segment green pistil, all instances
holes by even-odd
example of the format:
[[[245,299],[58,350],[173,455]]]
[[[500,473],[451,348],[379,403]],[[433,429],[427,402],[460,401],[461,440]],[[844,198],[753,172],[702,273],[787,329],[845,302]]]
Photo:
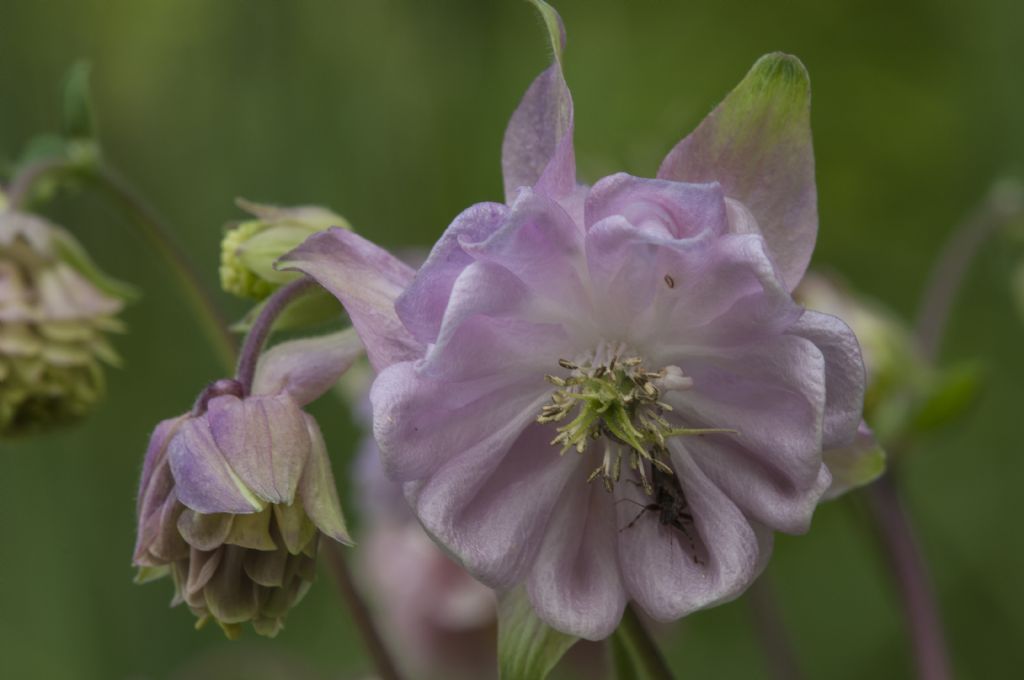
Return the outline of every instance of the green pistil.
[[[734,431],[714,428],[677,428],[667,421],[663,415],[673,408],[660,400],[661,392],[655,381],[665,377],[667,371],[649,372],[644,369],[640,358],[632,357],[622,360],[615,356],[606,364],[577,364],[564,359],[558,363],[571,374],[567,377],[548,375],[547,380],[558,388],[537,419],[541,423],[561,422],[575,411],[575,415],[570,422],[557,428],[558,434],[551,443],[560,446],[562,456],[571,449],[583,454],[590,444],[603,439],[606,443],[603,460],[590,476],[588,482],[600,476],[607,490],[611,491],[619,479],[624,450],[628,452],[629,467],[637,472],[642,486],[649,495],[653,492],[645,463],[655,467],[668,474],[674,474],[668,463],[667,439],[674,436],[695,435]]]

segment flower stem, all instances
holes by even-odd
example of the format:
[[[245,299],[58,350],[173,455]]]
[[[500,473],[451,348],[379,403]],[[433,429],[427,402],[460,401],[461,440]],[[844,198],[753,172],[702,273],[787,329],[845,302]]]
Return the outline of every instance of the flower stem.
[[[256,367],[261,351],[271,332],[275,321],[284,309],[297,298],[315,288],[317,284],[311,278],[303,277],[281,287],[268,298],[246,337],[245,342],[240,353],[236,371],[236,379],[241,384],[244,394],[249,394],[252,388]]]
[[[916,333],[922,348],[928,358],[934,360],[938,355],[950,313],[969,267],[983,244],[1009,221],[1024,214],[1024,189],[1018,181],[1006,179],[995,184],[987,196],[953,232],[933,266],[919,308]]]
[[[374,623],[368,608],[355,585],[346,561],[342,546],[332,541],[327,541],[327,563],[335,580],[338,590],[346,601],[352,617],[375,664],[381,680],[400,680],[401,677]]]
[[[171,268],[187,301],[196,313],[203,329],[221,361],[228,366],[233,364],[237,348],[237,341],[207,286],[203,282],[189,258],[173,237],[172,233],[149,205],[139,196],[111,168],[100,167],[85,176],[102,190],[129,215],[141,227],[145,237]]]
[[[892,574],[897,583],[905,615],[910,631],[918,677],[924,680],[947,680],[953,677],[939,611],[934,596],[926,563],[920,549],[909,517],[902,503],[897,486],[890,471],[865,489],[869,507]]]
[[[87,181],[102,191],[127,214],[142,231],[149,242],[171,268],[187,301],[192,308],[222,363],[229,367],[233,365],[237,344],[227,322],[216,305],[211,293],[180,246],[176,243],[171,231],[144,200],[112,169],[96,164],[84,165],[65,158],[51,158],[42,160],[28,166],[13,179],[9,189],[8,199],[11,209],[24,208],[36,183],[46,178],[58,178],[62,176],[74,176]]]
[[[674,680],[674,676],[663,656],[637,614],[633,604],[629,604],[626,608],[619,626],[615,633],[639,668],[641,675],[649,680]]]
[[[763,574],[752,585],[748,591],[747,598],[756,634],[764,655],[767,660],[771,675],[779,680],[797,680],[803,677],[796,654],[793,649],[791,640],[783,623],[776,595],[767,574]]]

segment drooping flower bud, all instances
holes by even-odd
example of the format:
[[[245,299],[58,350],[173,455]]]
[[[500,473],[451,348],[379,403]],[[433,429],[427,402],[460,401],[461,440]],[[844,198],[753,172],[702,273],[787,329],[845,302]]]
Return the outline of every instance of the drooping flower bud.
[[[154,431],[146,456],[138,502],[138,536],[133,562],[139,569],[140,583],[170,574],[177,589],[173,604],[185,602],[198,618],[197,628],[212,618],[231,639],[239,635],[242,623],[251,622],[259,635],[274,636],[281,629],[286,612],[302,598],[315,576],[315,560],[322,537],[350,545],[323,437],[316,423],[301,407],[327,390],[363,350],[352,330],[323,337],[284,343],[262,356],[250,396],[233,380],[220,380],[203,393],[191,413],[162,422]]]
[[[278,258],[296,247],[312,234],[330,227],[350,228],[348,221],[326,208],[314,206],[279,207],[238,199],[237,205],[255,218],[239,222],[227,231],[222,241],[220,274],[222,287],[227,292],[238,296],[260,300],[266,297],[281,285],[297,278],[297,273],[276,271],[272,265]]]
[[[116,316],[132,293],[129,288],[103,276],[71,234],[37,216],[4,209],[7,201],[0,192],[0,436],[16,435],[64,424],[86,415],[105,392],[104,363],[117,365],[118,357],[105,335],[123,329]]]

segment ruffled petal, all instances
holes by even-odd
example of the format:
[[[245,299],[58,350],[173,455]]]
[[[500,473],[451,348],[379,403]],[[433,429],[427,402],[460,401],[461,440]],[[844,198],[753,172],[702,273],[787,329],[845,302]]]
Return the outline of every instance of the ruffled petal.
[[[527,587],[531,602],[539,617],[558,630],[590,640],[604,639],[614,631],[620,621],[627,599],[618,562],[617,519],[612,497],[598,483],[586,484],[586,466],[579,466],[553,513],[540,550],[528,578]]]
[[[520,187],[533,187],[555,199],[571,194],[575,187],[575,159],[573,145],[573,102],[563,75],[561,62],[565,41],[565,33],[560,16],[545,1],[532,0],[546,23],[555,57],[554,63],[534,80],[511,118],[505,133],[502,150],[502,164],[506,200],[511,203]]]
[[[719,182],[727,196],[740,201],[753,215],[790,290],[800,281],[810,259],[817,233],[817,203],[810,124],[810,87],[806,70],[795,57],[774,52],[761,58],[743,80],[707,118],[669,153],[658,172],[659,178],[688,182]]]
[[[536,296],[543,300],[550,316],[564,317],[564,309],[577,309],[587,303],[588,296],[584,288],[583,230],[559,204],[529,189],[524,189],[519,194],[500,228],[483,242],[464,243],[463,249],[478,261],[496,264],[508,269]]]
[[[848,445],[853,441],[861,420],[865,390],[866,372],[858,341],[852,330],[839,318],[818,312],[807,310],[788,332],[813,342],[823,354],[825,361],[826,398],[824,420],[823,447],[827,449]]]
[[[703,473],[686,452],[673,442],[671,459],[680,481],[694,521],[688,524],[689,537],[678,528],[660,523],[659,512],[636,507],[649,504],[651,499],[631,484],[619,484],[617,494],[634,502],[617,502],[620,531],[618,535],[619,563],[627,592],[649,616],[658,621],[673,621],[695,611],[736,598],[752,581],[763,564],[759,556],[763,541],[739,508]]]
[[[754,452],[729,437],[721,436],[687,437],[682,443],[707,477],[713,481],[747,516],[775,530],[793,534],[803,534],[809,529],[814,510],[832,481],[828,467],[821,465],[815,478],[809,483],[795,483],[793,476],[785,464],[766,460],[764,452]]]
[[[619,173],[602,179],[591,188],[585,202],[585,224],[587,229],[604,218],[616,215],[622,216],[637,229],[679,239],[721,235],[727,231],[729,224],[724,197],[721,188],[717,183],[697,184],[634,177],[625,173]]]
[[[347,230],[334,228],[312,236],[297,248],[279,260],[280,268],[299,270],[314,278],[343,304],[366,347],[369,358],[375,369],[380,370],[394,363],[414,358],[422,352],[422,345],[403,326],[395,310],[395,301],[412,280],[414,270],[380,247]]]
[[[300,407],[312,402],[333,386],[344,372],[363,354],[364,348],[355,330],[348,329],[336,333],[290,341],[279,344],[265,352],[258,361],[252,391],[253,395],[271,395],[288,393]]]
[[[514,443],[503,447],[459,449],[447,464],[421,482],[405,484],[406,496],[426,530],[461,562],[467,570],[486,585],[493,588],[507,588],[517,583],[526,575],[538,551],[549,519],[566,483],[579,461],[574,455],[559,456],[557,449],[548,444],[552,436],[551,428],[534,424],[525,429]]]
[[[411,481],[424,479],[457,456],[483,461],[505,452],[522,432],[537,416],[550,391],[540,376],[531,376],[528,380],[509,383],[494,379],[484,379],[463,383],[448,383],[422,376],[413,363],[401,363],[385,369],[374,382],[371,393],[374,416],[374,435],[380,447],[382,460],[388,476],[396,481]]]
[[[685,356],[676,362],[693,381],[692,389],[669,392],[663,399],[675,409],[673,417],[686,427],[726,428],[735,430],[736,434],[706,435],[709,442],[727,439],[736,443],[736,451],[743,452],[764,471],[772,469],[780,481],[802,491],[817,484],[821,466],[822,423],[825,399],[825,378],[824,359],[813,343],[795,336],[781,335],[749,347],[708,353],[704,356]]]
[[[288,393],[273,396],[239,399],[233,396],[216,397],[209,402],[207,416],[214,441],[235,474],[254,494],[264,501],[276,504],[290,504],[294,499],[299,480],[311,447],[304,414]]]
[[[464,251],[467,245],[484,241],[502,225],[508,211],[505,205],[494,203],[480,203],[472,206],[456,217],[432,249],[426,261],[406,289],[397,299],[395,306],[398,315],[410,333],[419,341],[425,344],[433,342],[437,337],[455,280],[474,258]]]

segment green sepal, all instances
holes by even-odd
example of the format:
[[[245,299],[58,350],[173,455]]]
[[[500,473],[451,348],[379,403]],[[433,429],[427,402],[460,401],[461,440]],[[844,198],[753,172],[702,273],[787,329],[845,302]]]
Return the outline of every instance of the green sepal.
[[[500,680],[543,680],[568,650],[577,642],[579,638],[555,630],[539,619],[533,609],[524,587],[521,586],[500,596],[498,607],[498,659]]]
[[[562,25],[561,21],[557,12],[553,7],[543,0],[528,0],[539,12],[547,30],[552,49],[556,60],[561,63],[563,58],[564,40]]]
[[[930,432],[951,423],[964,416],[977,399],[984,381],[985,371],[984,365],[976,361],[967,361],[944,370],[940,372],[913,413],[909,428],[912,433]]]
[[[312,326],[342,318],[345,311],[336,298],[324,289],[318,288],[293,301],[274,321],[273,331],[293,330]],[[251,329],[266,303],[266,299],[250,309],[243,318],[232,325],[231,330],[235,332],[244,333]]]

